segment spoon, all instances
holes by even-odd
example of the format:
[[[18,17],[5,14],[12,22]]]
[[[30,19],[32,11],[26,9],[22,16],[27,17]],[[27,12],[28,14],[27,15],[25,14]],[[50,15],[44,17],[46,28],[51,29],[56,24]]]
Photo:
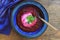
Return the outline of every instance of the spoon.
[[[48,22],[44,20],[44,19],[40,17],[39,13],[36,13],[38,18],[44,22],[45,23],[56,31],[58,31],[58,29],[56,28]]]

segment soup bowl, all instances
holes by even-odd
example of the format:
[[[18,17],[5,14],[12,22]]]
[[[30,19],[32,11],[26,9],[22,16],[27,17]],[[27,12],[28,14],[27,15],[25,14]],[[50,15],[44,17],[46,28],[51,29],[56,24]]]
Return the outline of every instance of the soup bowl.
[[[14,8],[14,9],[11,16],[11,24],[14,29],[18,34],[23,36],[27,38],[34,38],[40,36],[45,32],[47,28],[47,24],[46,24],[41,20],[38,18],[37,13],[39,13],[40,17],[41,17],[48,22],[48,14],[46,10],[40,3],[33,1],[28,1],[20,3]]]

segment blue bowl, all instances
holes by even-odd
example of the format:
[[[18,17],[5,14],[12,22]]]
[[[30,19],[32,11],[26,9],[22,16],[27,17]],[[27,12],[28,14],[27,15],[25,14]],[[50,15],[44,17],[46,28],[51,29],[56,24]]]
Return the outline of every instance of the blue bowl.
[[[19,9],[25,5],[28,5],[26,4],[31,5],[37,6],[40,10],[41,8],[41,12],[42,11],[44,15],[44,19],[48,22],[48,14],[46,10],[40,3],[33,1],[25,1],[27,2],[23,2],[17,5],[14,9],[11,16],[11,24],[15,31],[18,31],[16,32],[23,36],[27,38],[34,38],[40,36],[45,32],[47,28],[47,24],[44,23],[42,29],[38,29],[37,31],[33,32],[25,32],[20,29],[16,22],[16,16],[18,12]]]

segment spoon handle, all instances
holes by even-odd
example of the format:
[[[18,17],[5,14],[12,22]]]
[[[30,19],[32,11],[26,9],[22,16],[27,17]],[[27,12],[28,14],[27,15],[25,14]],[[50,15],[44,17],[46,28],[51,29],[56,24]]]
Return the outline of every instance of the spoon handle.
[[[44,18],[39,17],[42,21],[55,30],[57,31],[59,30],[52,25],[43,19]]]

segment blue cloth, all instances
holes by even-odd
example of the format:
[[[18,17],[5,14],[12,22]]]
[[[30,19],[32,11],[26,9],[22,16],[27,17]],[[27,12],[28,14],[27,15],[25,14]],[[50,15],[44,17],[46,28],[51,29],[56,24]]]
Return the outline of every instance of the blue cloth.
[[[13,5],[14,7],[14,3],[15,4],[21,1],[22,0],[0,0],[0,33],[3,34],[9,35],[11,31],[11,29],[10,18],[11,14],[10,16],[11,13],[11,9]]]

